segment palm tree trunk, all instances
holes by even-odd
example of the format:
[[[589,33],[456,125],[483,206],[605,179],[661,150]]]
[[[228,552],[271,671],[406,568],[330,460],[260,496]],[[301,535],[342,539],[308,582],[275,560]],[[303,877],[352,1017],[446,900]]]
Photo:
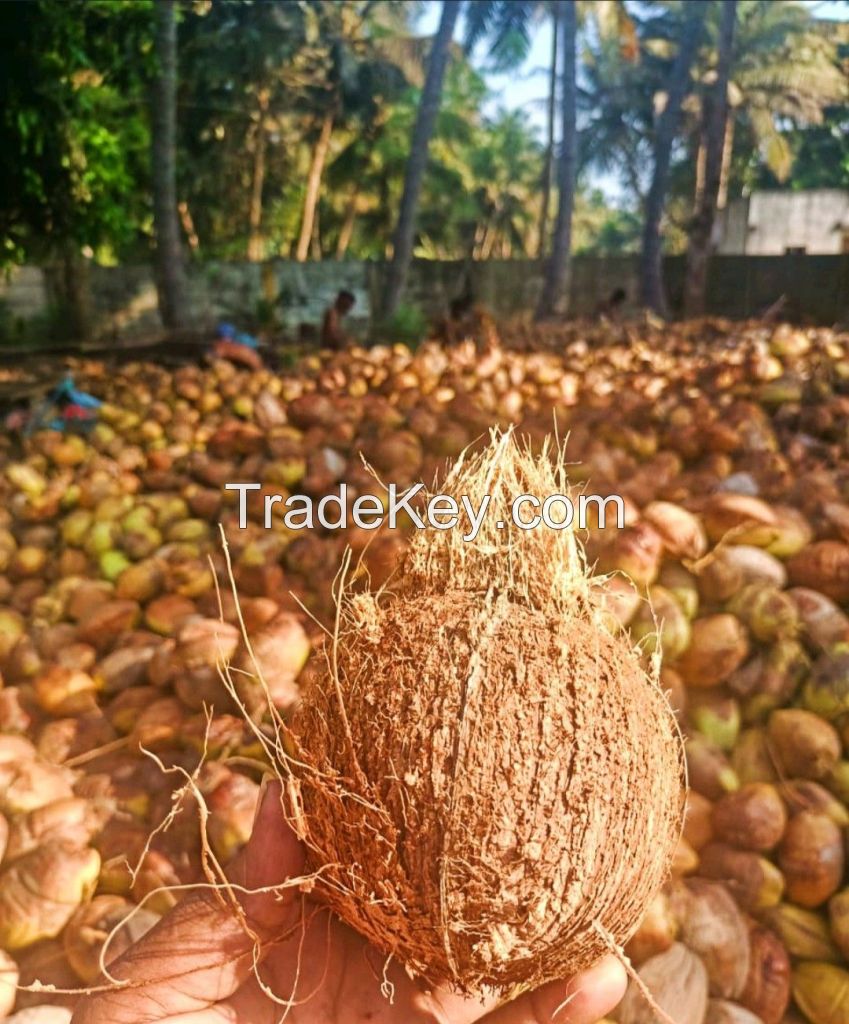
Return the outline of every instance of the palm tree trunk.
[[[737,0],[725,0],[722,7],[717,63],[717,75],[712,97],[706,107],[704,185],[690,231],[684,294],[684,314],[693,318],[705,313],[708,262],[720,186],[728,109],[728,89],[736,14]]]
[[[78,245],[70,239],[63,244],[62,255],[62,262],[64,302],[64,331],[66,336],[73,340],[85,340],[91,329],[91,311],[88,266],[81,254]]]
[[[721,210],[727,205],[728,191],[735,132],[735,117],[732,109],[728,114],[726,122],[723,148],[719,190],[717,200],[717,208]]]
[[[640,297],[643,305],[665,316],[667,309],[662,273],[662,241],[660,228],[666,201],[672,147],[676,133],[682,105],[690,85],[690,72],[701,34],[705,12],[703,3],[688,4],[688,13],[683,25],[677,54],[670,73],[666,105],[658,120],[655,137],[653,176],[646,201],[640,264]]]
[[[335,256],[337,260],[343,259],[351,242],[357,214],[357,207],[359,195],[359,188],[355,186],[351,191],[337,241]]]
[[[547,140],[543,178],[543,187],[540,218],[537,257],[540,259],[544,258],[547,248],[548,225],[553,178],[555,139],[556,93],[557,85],[558,43],[560,13],[562,6],[561,0],[557,0],[552,6],[552,43],[547,116]]]
[[[413,251],[417,207],[428,156],[429,145],[435,126],[441,99],[444,77],[454,30],[462,0],[443,0],[440,23],[431,49],[426,76],[411,140],[410,151],[406,166],[403,192],[393,239],[393,255],[388,271],[383,304],[383,314],[385,318],[392,316],[399,306]]]
[[[155,7],[155,50],[157,66],[153,82],[151,118],[152,136],[152,176],[157,278],[160,314],[164,325],[168,327],[183,327],[188,321],[185,272],[181,244],[176,185],[176,103],[177,81],[177,37],[176,6],[168,0],[157,0]]]
[[[320,218],[320,209],[317,204],[314,215],[313,230],[310,242],[310,258],[314,261],[320,261],[322,258],[322,248]]]
[[[477,222],[475,226],[470,259],[474,261],[479,259],[482,245],[485,236],[486,228],[483,223]]]
[[[496,240],[496,232],[492,223],[488,221],[485,228],[480,247],[480,260],[485,261],[491,258],[492,253]]]
[[[328,155],[334,122],[334,111],[328,111],[323,120],[319,136],[315,146],[308,174],[301,228],[296,250],[296,260],[302,262],[306,260],[309,253],[324,166]]]
[[[703,199],[705,184],[706,158],[706,140],[703,125],[698,130],[695,166],[695,181],[693,206],[694,210],[698,210]]]
[[[269,99],[268,90],[261,90],[259,97],[259,113],[254,144],[254,157],[249,208],[249,236],[247,252],[248,260],[256,262],[262,260],[264,253],[264,241],[261,231],[263,207],[263,190],[266,168],[267,135],[265,122]]]
[[[560,20],[562,51],[562,81],[561,100],[562,134],[558,173],[559,200],[551,253],[536,314],[537,320],[552,316],[563,302],[567,286],[571,245],[572,221],[577,163],[577,63],[576,54],[577,16],[575,0],[564,0]]]

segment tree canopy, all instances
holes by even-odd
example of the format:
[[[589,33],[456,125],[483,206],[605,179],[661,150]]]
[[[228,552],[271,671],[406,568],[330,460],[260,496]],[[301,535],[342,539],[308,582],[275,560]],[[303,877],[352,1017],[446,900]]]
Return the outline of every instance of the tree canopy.
[[[384,0],[305,0],[299,3],[182,0],[178,3],[177,194],[184,245],[193,258],[381,258],[388,257],[431,43],[417,18],[423,5]],[[3,262],[46,261],[72,247],[104,263],[148,259],[153,245],[150,96],[154,75],[154,0],[12,0],[0,6],[0,54],[5,100],[0,119],[0,230]],[[551,18],[552,3],[479,3],[466,11],[450,57],[417,207],[415,254],[452,259],[534,257],[547,250],[554,219],[542,217],[548,148],[560,148],[554,133],[547,141],[535,117],[492,89],[490,71],[519,67]],[[845,24],[825,26],[800,3],[740,0],[728,90],[729,113],[719,203],[756,187],[801,188],[849,186],[848,99],[849,33]],[[651,179],[652,155],[685,5],[675,0],[636,2],[577,4],[578,166],[573,251],[628,251],[636,246]],[[720,4],[706,4],[705,22],[672,147],[662,235],[667,250],[683,250],[703,168],[704,112],[716,71]]]

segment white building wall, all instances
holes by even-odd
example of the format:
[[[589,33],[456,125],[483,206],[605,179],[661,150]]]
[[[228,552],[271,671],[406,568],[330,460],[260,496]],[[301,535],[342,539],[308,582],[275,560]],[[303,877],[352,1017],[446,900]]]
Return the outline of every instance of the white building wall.
[[[849,239],[849,192],[836,189],[822,189],[798,192],[754,192],[748,200],[748,227],[744,252],[748,255],[782,255],[789,249],[800,249],[810,254],[839,254],[847,250]]]

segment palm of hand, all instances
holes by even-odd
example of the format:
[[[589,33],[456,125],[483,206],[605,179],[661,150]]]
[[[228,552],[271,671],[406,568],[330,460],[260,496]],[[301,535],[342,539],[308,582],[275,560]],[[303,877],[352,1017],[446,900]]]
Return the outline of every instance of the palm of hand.
[[[550,984],[496,1010],[496,1000],[461,997],[440,989],[428,994],[393,961],[387,965],[383,956],[332,914],[303,897],[296,887],[268,891],[302,873],[304,852],[292,833],[281,825],[280,789],[275,785],[268,787],[258,813],[252,838],[230,872],[247,920],[263,946],[260,962],[255,964],[255,943],[230,906],[216,893],[202,892],[185,899],[142,940],[109,967],[114,976],[130,983],[126,987],[89,996],[78,1005],[71,1024],[318,1024],[549,1024],[593,1024],[617,1003],[624,988],[624,974],[617,961],[604,961],[578,978]]]

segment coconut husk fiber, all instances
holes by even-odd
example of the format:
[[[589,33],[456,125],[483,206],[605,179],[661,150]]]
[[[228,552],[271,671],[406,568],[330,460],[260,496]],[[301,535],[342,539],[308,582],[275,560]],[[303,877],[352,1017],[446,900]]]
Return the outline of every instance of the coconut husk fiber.
[[[684,791],[683,745],[667,699],[626,639],[613,633],[600,605],[604,585],[589,577],[574,530],[499,528],[515,495],[565,493],[567,482],[563,450],[552,445],[536,457],[509,435],[493,435],[490,446],[457,462],[440,491],[478,503],[490,493],[491,508],[475,541],[462,541],[463,529],[417,531],[391,592],[353,593],[339,585],[337,627],[326,648],[326,664],[307,688],[294,723],[294,755],[284,764],[293,825],[308,848],[317,897],[388,956],[397,957],[413,974],[467,993],[487,988],[504,993],[580,971],[629,938],[666,876],[681,827]]]

